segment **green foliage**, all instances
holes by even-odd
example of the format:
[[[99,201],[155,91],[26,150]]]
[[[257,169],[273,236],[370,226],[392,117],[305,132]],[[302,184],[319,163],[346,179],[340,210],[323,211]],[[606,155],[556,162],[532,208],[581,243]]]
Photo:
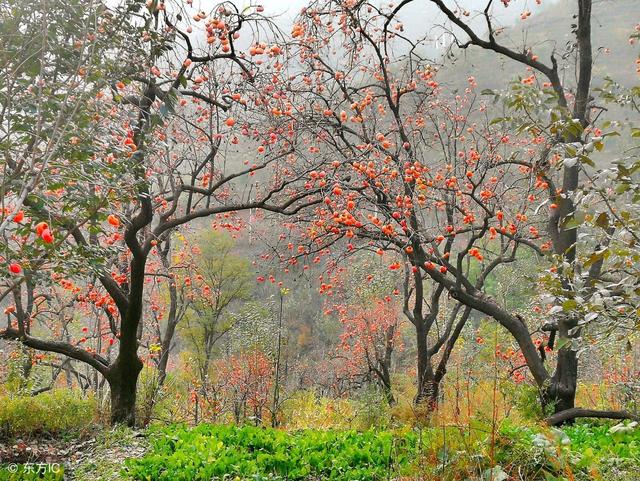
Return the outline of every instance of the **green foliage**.
[[[202,425],[192,429],[180,425],[165,427],[153,432],[152,449],[144,458],[126,461],[123,473],[137,480],[219,480],[223,479],[248,480],[352,480],[405,479],[472,480],[525,479],[529,481],[543,481],[637,479],[640,450],[640,432],[633,424],[616,426],[579,424],[565,429],[528,427],[504,421],[492,435],[489,426],[477,423],[468,427],[428,428],[410,431],[394,431],[312,430],[286,431],[248,427]]]
[[[83,398],[81,394],[75,391],[60,389],[33,396],[23,395],[6,395],[0,396],[0,434],[5,436],[45,434],[77,433],[90,426],[93,420],[96,406],[94,398]]]
[[[533,421],[538,421],[545,417],[540,401],[540,389],[533,385],[516,385],[511,382],[506,382],[501,387],[509,397],[518,411],[525,419]],[[547,414],[553,414],[550,412]]]
[[[570,439],[572,450],[581,455],[576,465],[586,468],[597,466],[605,473],[624,465],[635,468],[635,475],[640,475],[640,431],[637,427],[637,423],[622,423],[612,427],[606,424],[600,425],[578,424],[565,428],[564,431]]]
[[[636,429],[637,423],[622,423],[612,427],[608,424],[597,425],[587,424],[578,424],[561,429],[553,428],[541,430],[505,423],[500,427],[495,454],[495,462],[503,466],[508,473],[514,470],[526,474],[523,479],[532,480],[606,480],[638,479],[640,472],[638,465],[640,453],[640,430]]]
[[[239,301],[247,300],[251,292],[249,263],[247,259],[236,254],[234,241],[227,235],[212,231],[201,234],[195,241],[194,255],[195,273],[201,279],[201,285],[194,284],[195,300],[189,304],[181,331],[188,341],[199,367],[205,376],[217,342],[237,321],[231,311]]]
[[[113,133],[106,122],[96,122],[102,114],[96,95],[108,86],[108,77],[120,73],[122,56],[116,54],[118,43],[126,37],[125,12],[108,12],[102,2],[88,2],[79,0],[29,1],[4,0],[0,4],[0,102],[2,109],[0,120],[6,131],[0,141],[3,207],[9,207],[8,211],[0,213],[0,221],[6,221],[5,215],[24,208],[24,222],[3,226],[15,233],[0,244],[0,252],[4,259],[20,260],[25,271],[38,286],[50,280],[40,267],[39,257],[46,257],[49,269],[68,276],[87,269],[100,270],[110,249],[93,244],[85,246],[71,246],[57,241],[49,245],[39,238],[25,242],[38,221],[47,221],[56,235],[60,226],[52,223],[51,214],[55,213],[72,221],[106,218],[98,210],[116,200],[114,191],[118,190],[119,201],[125,198],[123,171],[128,163],[117,161],[110,164],[103,161],[103,143],[95,140]],[[3,268],[0,272],[0,283],[11,279]],[[128,38],[126,51],[134,51],[133,37]],[[100,229],[98,221],[89,226],[94,234]],[[64,189],[63,199],[52,193]],[[119,27],[117,31],[111,29],[111,20]],[[94,185],[99,185],[104,189],[101,194]]]
[[[156,433],[152,452],[140,460],[131,460],[126,463],[128,473],[134,480],[205,480],[228,479],[235,476],[238,480],[284,480],[322,479],[327,480],[371,480],[386,479],[399,472],[405,472],[414,456],[417,444],[417,436],[412,433],[399,437],[390,432],[370,431],[359,433],[355,431],[323,431],[307,430],[292,432],[246,427],[201,425],[193,429],[180,426],[164,428]]]
[[[164,413],[166,410],[166,404],[171,403],[172,399],[164,395],[164,386],[159,386],[159,378],[158,371],[146,365],[141,372],[138,380],[137,389],[136,412],[136,417],[142,425],[146,425],[158,413]]]

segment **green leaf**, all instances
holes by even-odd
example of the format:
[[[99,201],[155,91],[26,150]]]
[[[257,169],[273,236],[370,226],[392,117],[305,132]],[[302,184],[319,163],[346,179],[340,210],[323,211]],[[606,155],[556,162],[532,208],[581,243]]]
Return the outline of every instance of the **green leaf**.
[[[581,211],[576,211],[572,216],[568,218],[563,222],[562,226],[565,230],[569,230],[574,229],[578,227],[584,223],[586,217],[586,213]]]
[[[607,213],[606,212],[602,212],[596,217],[595,222],[594,222],[596,226],[600,227],[603,229],[608,229],[609,225],[609,217]]]

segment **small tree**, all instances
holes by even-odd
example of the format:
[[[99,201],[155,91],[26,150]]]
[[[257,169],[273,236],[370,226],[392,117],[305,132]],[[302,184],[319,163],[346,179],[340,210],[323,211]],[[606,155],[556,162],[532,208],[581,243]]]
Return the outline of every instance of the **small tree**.
[[[210,366],[215,354],[218,341],[232,328],[237,318],[230,309],[238,308],[240,302],[249,298],[252,281],[250,275],[248,261],[234,253],[234,243],[227,235],[213,232],[200,235],[191,248],[191,258],[186,260],[192,266],[188,275],[183,278],[176,278],[175,282],[188,285],[190,291],[187,295],[190,301],[181,331],[195,355],[201,383],[206,387],[210,374]]]
[[[218,381],[217,388],[230,408],[237,423],[251,417],[256,425],[260,424],[267,411],[270,400],[270,396],[273,384],[273,365],[269,358],[259,348],[255,347],[222,360],[216,361],[217,373],[216,377]]]
[[[402,323],[400,317],[401,307],[397,300],[398,289],[394,284],[399,281],[398,276],[388,275],[379,264],[365,257],[353,263],[353,267],[343,270],[333,277],[332,296],[327,298],[331,308],[326,312],[335,312],[342,327],[339,346],[336,353],[340,367],[338,375],[355,380],[357,384],[367,381],[372,381],[380,387],[389,403],[395,403],[392,391],[392,364],[394,352],[403,348],[401,333]]]

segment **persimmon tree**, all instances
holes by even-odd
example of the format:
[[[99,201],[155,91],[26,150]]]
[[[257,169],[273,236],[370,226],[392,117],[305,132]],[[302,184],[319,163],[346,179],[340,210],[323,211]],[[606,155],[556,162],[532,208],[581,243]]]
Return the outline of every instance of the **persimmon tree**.
[[[348,7],[336,2],[317,2],[306,10],[294,34],[316,45],[328,44],[327,36],[316,32],[326,25],[329,33],[343,31],[350,37],[354,59],[368,51],[378,60],[378,68],[371,76],[386,103],[378,107],[375,95],[352,101],[357,92],[355,85],[368,85],[351,70],[333,72],[314,55],[309,55],[325,81],[332,76],[345,99],[350,99],[352,114],[329,107],[323,113],[341,124],[347,120],[365,125],[363,110],[377,108],[377,115],[390,112],[389,130],[381,129],[366,142],[352,146],[350,154],[356,157],[373,146],[383,149],[388,161],[387,175],[405,180],[402,189],[392,189],[390,182],[378,178],[377,216],[385,200],[397,201],[401,233],[407,239],[397,247],[407,248],[412,269],[425,274],[464,306],[488,314],[510,332],[518,344],[540,392],[541,402],[558,414],[549,422],[561,422],[586,414],[574,407],[578,376],[578,354],[586,312],[576,308],[578,302],[598,294],[594,286],[603,275],[603,259],[597,255],[605,241],[577,243],[582,216],[575,205],[580,186],[588,181],[589,153],[603,148],[604,133],[596,126],[599,109],[592,101],[593,48],[591,44],[591,0],[576,1],[576,24],[571,28],[576,40],[566,58],[575,58],[575,77],[562,78],[556,53],[552,50],[548,64],[532,48],[516,49],[500,43],[493,15],[494,2],[488,0],[479,11],[466,11],[441,0],[406,0],[385,10],[367,2],[351,2]],[[401,17],[410,4],[428,3],[445,15],[459,49],[481,48],[519,64],[528,72],[505,104],[508,114],[479,131],[473,123],[463,132],[447,132],[446,125],[435,122],[436,136],[446,137],[458,162],[449,161],[440,171],[422,159],[412,132],[421,117],[401,115],[408,98],[417,98],[420,82],[398,77],[392,65],[392,39],[404,38]],[[524,246],[542,255],[550,252],[549,272],[552,282],[549,316],[550,346],[558,349],[554,366],[547,366],[545,353],[535,345],[528,322],[486,294],[477,281],[484,278],[464,270],[465,263],[479,261],[488,267],[517,260],[516,251]],[[418,212],[420,189],[432,190],[432,182],[440,191],[435,200],[449,217],[440,226],[441,234],[426,229]],[[375,179],[379,172],[374,161],[357,162],[361,172]],[[378,218],[382,233],[388,237],[398,236],[393,226]],[[477,31],[468,19],[476,16],[485,23],[486,33]],[[485,148],[460,143],[462,137],[477,140],[480,136]],[[586,415],[626,416],[622,413],[591,412]],[[339,18],[337,27],[327,20],[331,14]],[[420,49],[413,47],[408,57],[417,57]],[[400,153],[409,158],[404,162],[396,158]],[[417,70],[409,58],[410,72]],[[343,136],[351,132],[340,125]],[[452,108],[456,119],[462,114]],[[494,246],[501,245],[499,255]]]
[[[470,25],[462,11],[449,8],[444,1],[432,0],[432,4],[445,15],[455,30],[459,48],[478,47],[506,57],[527,69],[528,76],[521,80],[523,91],[531,88],[539,93],[536,101],[544,102],[534,107],[526,101],[527,94],[517,95],[507,103],[512,111],[524,112],[525,121],[517,123],[519,130],[525,130],[540,141],[537,158],[529,163],[529,167],[546,190],[545,210],[548,215],[544,232],[549,240],[554,257],[550,271],[553,278],[551,321],[548,325],[552,338],[556,338],[557,360],[554,371],[545,368],[543,355],[539,359],[525,354],[529,368],[540,386],[543,404],[551,404],[556,415],[549,422],[561,422],[581,415],[624,416],[624,413],[586,412],[574,407],[578,376],[578,359],[584,323],[594,319],[595,313],[578,305],[585,300],[611,296],[595,287],[601,280],[608,277],[605,258],[601,252],[608,243],[608,236],[622,227],[599,216],[603,232],[592,237],[593,242],[584,242],[581,233],[582,219],[592,213],[581,210],[583,188],[590,183],[590,170],[594,165],[591,157],[593,152],[604,148],[602,141],[608,134],[597,125],[602,111],[593,101],[593,72],[594,58],[592,40],[592,0],[579,0],[574,3],[575,19],[566,19],[574,39],[568,56],[574,64],[574,75],[563,77],[560,69],[572,67],[559,65],[556,50],[551,50],[549,61],[545,62],[531,45],[519,50],[505,46],[497,40],[497,32],[492,23],[491,0],[476,14],[484,16],[487,34],[479,34]],[[516,338],[522,350],[532,350],[530,342],[516,323],[508,322],[502,311],[498,319]],[[389,21],[413,1],[409,0],[398,5]],[[531,119],[531,112],[538,108],[542,114]],[[510,2],[503,2],[506,8]]]
[[[7,329],[0,332],[4,338],[11,339],[32,333],[33,315],[58,312],[59,325],[54,329],[51,323],[55,316],[42,317],[43,326],[54,339],[48,350],[58,353],[63,345],[86,359],[92,355],[64,340],[71,317],[55,304],[59,297],[58,286],[62,292],[79,289],[63,276],[77,271],[77,260],[67,242],[71,237],[70,231],[55,232],[48,217],[41,213],[48,202],[59,202],[64,193],[70,197],[64,207],[74,227],[85,226],[95,214],[97,206],[106,203],[104,193],[77,188],[79,176],[93,176],[94,184],[107,187],[113,171],[102,169],[102,162],[95,159],[99,146],[81,140],[109,134],[94,107],[94,98],[104,86],[104,77],[119,71],[109,55],[112,43],[120,43],[128,33],[106,29],[102,21],[107,12],[102,2],[36,2],[31,4],[4,2],[2,6],[4,51],[2,90],[2,137],[3,146],[2,169],[2,262],[7,264],[1,273],[2,299],[12,295],[15,304],[6,307]],[[123,20],[125,12],[112,12],[110,19],[117,23]],[[89,264],[96,261],[95,252],[82,252]],[[46,345],[35,343],[42,349]]]
[[[365,379],[374,378],[381,387],[389,403],[394,403],[391,380],[391,364],[393,351],[396,346],[399,334],[398,330],[399,318],[390,299],[375,299],[367,306],[356,305],[352,306],[348,305],[339,309],[340,321],[343,326],[343,332],[340,337],[341,349],[345,363],[344,367],[350,376],[361,376]]]
[[[398,293],[398,289],[394,285],[394,280],[399,284],[398,276],[388,276],[386,271],[365,258],[354,262],[354,267],[345,270],[332,279],[335,285],[331,292],[335,294],[328,299],[329,305],[324,314],[335,313],[342,327],[339,346],[335,355],[340,361],[340,376],[355,380],[358,385],[364,382],[371,382],[380,387],[389,403],[395,402],[392,390],[392,366],[394,351],[402,349],[401,328],[401,306],[394,292]]]
[[[92,121],[93,111],[84,108],[100,87],[98,79],[116,68],[107,55],[110,42],[117,40],[109,33],[95,31],[103,10],[102,2],[25,2],[5,1],[0,4],[2,49],[0,92],[0,129],[2,152],[0,179],[0,234],[2,238],[0,282],[0,301],[9,295],[14,287],[24,280],[22,258],[29,259],[30,266],[37,268],[45,264],[50,266],[56,262],[55,251],[46,247],[55,241],[50,230],[40,229],[36,242],[24,242],[33,221],[24,209],[25,202],[33,203],[39,192],[47,190],[58,191],[65,182],[64,176],[60,175],[61,159],[78,160],[90,156],[94,147],[78,142],[82,136],[100,135],[101,127]]]
[[[231,411],[236,422],[251,418],[256,425],[260,424],[268,410],[273,382],[273,364],[267,355],[256,346],[246,351],[233,355],[228,359],[216,361],[216,365],[218,388],[221,393],[223,406],[225,406]]]
[[[76,344],[37,337],[30,331],[31,317],[19,307],[24,293],[19,286],[12,291],[16,307],[1,337],[16,340],[31,348],[58,353],[93,366],[110,385],[112,421],[133,424],[137,381],[142,365],[138,355],[143,314],[147,264],[151,251],[178,227],[199,218],[218,215],[221,222],[233,222],[234,212],[247,209],[263,209],[282,214],[291,214],[317,199],[306,200],[310,192],[297,193],[293,188],[309,166],[304,156],[295,158],[291,148],[296,133],[289,127],[288,106],[278,93],[281,47],[259,41],[271,24],[261,14],[262,9],[256,6],[241,12],[228,1],[207,12],[193,12],[183,3],[129,1],[111,8],[104,5],[94,34],[119,35],[111,53],[122,67],[117,76],[107,76],[96,81],[100,91],[85,107],[104,134],[78,138],[77,145],[88,146],[90,153],[81,159],[61,159],[58,173],[63,181],[55,190],[45,188],[25,204],[25,214],[30,220],[18,242],[26,246],[35,241],[68,253],[64,269],[92,284],[107,300],[102,304],[109,312],[117,353],[112,360]],[[46,279],[44,265],[22,265],[25,277],[37,274]],[[251,37],[246,52],[235,47],[239,36],[249,29]],[[230,153],[245,148],[255,160],[232,159]],[[258,183],[248,182],[255,175]],[[267,128],[264,119],[272,120]]]
[[[512,139],[502,125],[491,125],[484,106],[475,91],[475,80],[470,77],[466,91],[451,96],[439,85],[436,68],[418,55],[425,39],[413,40],[403,36],[399,26],[394,34],[384,33],[387,15],[364,1],[347,6],[336,2],[316,2],[304,11],[294,29],[302,71],[291,84],[291,91],[313,107],[302,113],[309,143],[319,154],[333,157],[332,169],[310,173],[307,186],[325,188],[324,206],[317,206],[304,234],[312,247],[300,252],[318,252],[320,257],[330,252],[328,246],[340,245],[346,254],[367,248],[386,258],[391,271],[407,272],[404,284],[404,313],[415,326],[418,352],[418,391],[415,401],[435,404],[451,351],[474,307],[460,302],[441,313],[441,297],[463,287],[483,298],[484,281],[500,265],[514,261],[520,245],[527,244],[542,253],[535,241],[539,229],[527,219],[535,186],[520,160],[514,157],[514,149],[528,146],[529,140]],[[332,53],[338,49],[349,52],[345,62],[337,63]]]

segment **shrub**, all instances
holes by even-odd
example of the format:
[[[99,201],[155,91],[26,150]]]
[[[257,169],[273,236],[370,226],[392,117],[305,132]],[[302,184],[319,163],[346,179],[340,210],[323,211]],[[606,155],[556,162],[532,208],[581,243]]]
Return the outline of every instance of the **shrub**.
[[[539,388],[535,386],[526,384],[518,385],[509,382],[502,385],[502,389],[507,399],[512,402],[517,412],[521,415],[524,420],[533,421],[537,421],[542,419],[547,415],[552,414],[553,410],[553,406],[547,406],[547,412],[543,412],[540,402],[540,395]]]
[[[0,435],[7,437],[19,435],[24,436],[39,434],[57,434],[70,432],[77,433],[87,428],[93,421],[96,407],[95,400],[91,397],[85,397],[79,392],[66,389],[59,389],[43,393],[36,396],[14,395],[6,395],[0,396]]]

